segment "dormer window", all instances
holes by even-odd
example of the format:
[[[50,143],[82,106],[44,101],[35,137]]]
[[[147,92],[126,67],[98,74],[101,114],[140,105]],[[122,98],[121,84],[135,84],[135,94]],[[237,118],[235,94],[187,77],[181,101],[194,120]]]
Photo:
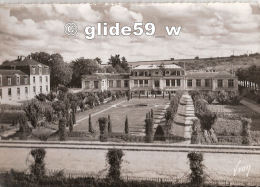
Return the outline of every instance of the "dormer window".
[[[20,85],[20,77],[18,75],[16,78],[16,84],[19,85]]]
[[[36,69],[33,65],[32,70],[32,74],[36,74]]]
[[[28,84],[28,78],[26,77],[24,77],[24,83],[27,84]]]

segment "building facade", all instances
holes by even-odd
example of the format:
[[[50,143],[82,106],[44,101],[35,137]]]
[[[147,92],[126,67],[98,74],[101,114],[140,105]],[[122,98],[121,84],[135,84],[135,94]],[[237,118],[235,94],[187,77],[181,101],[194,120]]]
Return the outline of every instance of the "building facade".
[[[0,66],[0,78],[2,75],[2,83],[0,86],[0,94],[2,90],[2,95],[0,95],[0,99],[1,103],[6,103],[12,101],[19,101],[26,100],[34,98],[38,94],[42,93],[46,94],[50,92],[50,72],[49,67],[34,60],[30,58],[26,58],[22,59],[22,57],[18,57],[18,59],[14,61],[10,61],[6,62]],[[12,90],[11,91],[6,90]]]
[[[86,91],[90,91],[94,92],[108,90],[129,90],[134,93],[144,95],[150,95],[154,93],[159,94],[157,95],[173,93],[178,90],[191,90],[214,91],[219,91],[223,90],[228,91],[238,91],[238,82],[237,77],[233,74],[226,72],[204,71],[185,71],[184,68],[174,64],[170,64],[168,65],[139,65],[131,69],[131,73],[127,74],[114,74],[104,73],[102,74],[98,73],[91,75],[86,75],[82,76],[82,89]]]

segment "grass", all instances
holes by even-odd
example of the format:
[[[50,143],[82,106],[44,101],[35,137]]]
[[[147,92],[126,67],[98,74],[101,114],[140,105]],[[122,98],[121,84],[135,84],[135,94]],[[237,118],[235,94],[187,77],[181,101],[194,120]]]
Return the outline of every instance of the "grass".
[[[98,131],[98,118],[101,117],[106,117],[110,115],[112,126],[113,133],[114,132],[124,132],[124,126],[126,115],[128,116],[129,127],[130,131],[134,129],[139,129],[144,127],[144,122],[146,113],[150,111],[153,107],[154,112],[158,108],[163,108],[168,101],[170,100],[166,99],[149,99],[145,98],[137,99],[139,98],[135,98],[129,101],[126,101],[119,105],[103,112],[94,116],[93,114],[92,118],[92,124],[95,130]],[[85,119],[85,120],[79,123],[80,124],[73,129],[75,130],[83,130],[87,131],[88,129],[88,119]],[[98,111],[95,111],[93,113]]]

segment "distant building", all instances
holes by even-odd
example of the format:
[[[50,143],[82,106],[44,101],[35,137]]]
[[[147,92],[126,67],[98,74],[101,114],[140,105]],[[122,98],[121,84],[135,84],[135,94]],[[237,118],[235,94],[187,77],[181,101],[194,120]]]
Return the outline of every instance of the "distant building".
[[[178,90],[192,90],[215,91],[225,90],[228,91],[238,91],[238,83],[237,78],[235,75],[228,72],[204,71],[185,71],[184,68],[174,64],[168,64],[166,65],[139,65],[135,67],[131,68],[131,73],[125,74],[96,73],[92,75],[86,75],[82,76],[82,88],[86,91],[90,91],[94,92],[108,90],[112,91],[119,90],[129,90],[134,93],[137,93],[143,95],[149,95],[153,93],[162,94],[168,94],[169,92],[173,93]]]
[[[1,103],[7,103],[11,101],[17,101],[26,100],[34,98],[38,94],[42,93],[46,94],[50,92],[50,72],[49,67],[34,60],[30,58],[23,58],[19,56],[17,60],[11,61],[6,62],[0,66],[0,99]]]

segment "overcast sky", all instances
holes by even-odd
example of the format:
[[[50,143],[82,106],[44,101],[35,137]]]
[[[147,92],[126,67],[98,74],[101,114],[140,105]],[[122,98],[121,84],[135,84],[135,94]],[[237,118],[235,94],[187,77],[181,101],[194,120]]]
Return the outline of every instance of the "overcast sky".
[[[126,57],[128,61],[150,60],[176,58],[194,58],[195,56],[204,57],[227,56],[231,55],[234,50],[234,55],[255,52],[260,52],[260,4],[229,4],[225,3],[199,4],[177,4],[121,4],[91,5],[87,4],[75,5],[16,5],[0,6],[0,63],[4,60],[11,60],[15,58],[19,55],[27,55],[33,52],[44,51],[50,53],[60,53],[67,62],[80,57],[91,58],[99,57],[106,63],[110,55],[119,54]],[[154,37],[148,36],[128,36],[98,37],[92,40],[88,40],[84,38],[84,27],[90,25],[97,25],[98,22],[107,22],[112,25],[116,22],[120,22],[122,26],[132,26],[134,22],[141,22],[145,23],[150,22],[154,23],[156,27],[156,32]],[[76,37],[66,36],[64,33],[64,25],[68,22],[75,22],[79,28],[79,32]],[[179,36],[166,36],[165,26],[181,26],[182,29]]]

